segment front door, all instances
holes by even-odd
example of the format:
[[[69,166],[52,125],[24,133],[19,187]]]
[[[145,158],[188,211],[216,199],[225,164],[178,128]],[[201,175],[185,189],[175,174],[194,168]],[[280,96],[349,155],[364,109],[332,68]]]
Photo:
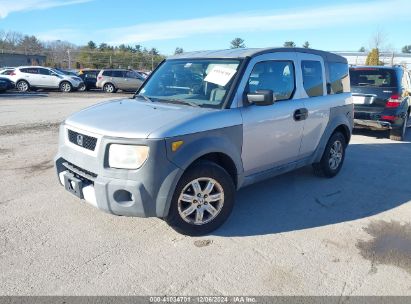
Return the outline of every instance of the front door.
[[[254,92],[258,90],[272,90],[276,99],[274,104],[266,106],[244,105],[241,109],[243,120],[243,144],[242,157],[245,176],[247,176],[276,167],[294,162],[298,159],[304,124],[304,116],[298,114],[303,108],[303,103],[299,98],[296,82],[296,74],[298,70],[296,66],[297,57],[294,52],[283,52],[263,55],[253,59],[250,63],[244,75],[247,81],[239,84],[244,86],[244,96],[248,92]]]
[[[52,74],[50,70],[43,68],[39,68],[39,72],[40,82],[39,86],[47,88],[54,88],[58,87],[58,78]]]

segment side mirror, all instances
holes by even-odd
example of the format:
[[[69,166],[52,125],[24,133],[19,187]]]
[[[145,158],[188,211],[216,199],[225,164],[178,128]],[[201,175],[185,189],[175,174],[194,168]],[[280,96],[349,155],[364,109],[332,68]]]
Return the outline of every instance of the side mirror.
[[[263,106],[272,105],[275,101],[275,97],[272,90],[258,90],[252,93],[247,93],[247,99],[248,103],[257,105],[258,106]]]

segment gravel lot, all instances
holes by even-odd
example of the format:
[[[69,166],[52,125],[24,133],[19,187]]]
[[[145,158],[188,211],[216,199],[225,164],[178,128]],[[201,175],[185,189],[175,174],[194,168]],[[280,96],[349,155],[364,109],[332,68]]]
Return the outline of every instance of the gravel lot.
[[[0,95],[0,295],[339,295],[411,295],[411,186],[411,129],[405,142],[393,142],[374,132],[364,132],[354,135],[347,152],[346,162],[339,176],[333,179],[322,179],[313,176],[311,168],[306,168],[242,189],[238,194],[233,214],[224,226],[211,235],[199,238],[185,237],[174,232],[160,219],[131,218],[108,215],[80,201],[68,193],[58,184],[52,161],[57,149],[57,125],[69,114],[99,101],[131,95],[124,94],[84,93],[62,94],[56,92],[47,94],[4,94]]]

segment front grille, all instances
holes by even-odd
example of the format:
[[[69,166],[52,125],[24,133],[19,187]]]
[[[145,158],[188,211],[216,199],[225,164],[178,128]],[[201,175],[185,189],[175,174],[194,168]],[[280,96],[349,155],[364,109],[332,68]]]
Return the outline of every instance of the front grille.
[[[68,137],[70,142],[76,145],[92,151],[94,151],[96,146],[97,140],[97,138],[86,135],[70,130],[68,130]]]

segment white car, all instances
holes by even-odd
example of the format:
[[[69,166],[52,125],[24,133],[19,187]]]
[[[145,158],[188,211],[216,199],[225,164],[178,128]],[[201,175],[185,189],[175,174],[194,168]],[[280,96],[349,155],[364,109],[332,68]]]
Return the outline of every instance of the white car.
[[[12,81],[16,83],[17,90],[24,92],[28,91],[31,89],[45,88],[46,89],[59,89],[63,92],[70,92],[79,88],[84,85],[83,80],[79,77],[75,76],[67,75],[57,70],[50,68],[38,66],[23,66],[15,69],[9,76]]]

